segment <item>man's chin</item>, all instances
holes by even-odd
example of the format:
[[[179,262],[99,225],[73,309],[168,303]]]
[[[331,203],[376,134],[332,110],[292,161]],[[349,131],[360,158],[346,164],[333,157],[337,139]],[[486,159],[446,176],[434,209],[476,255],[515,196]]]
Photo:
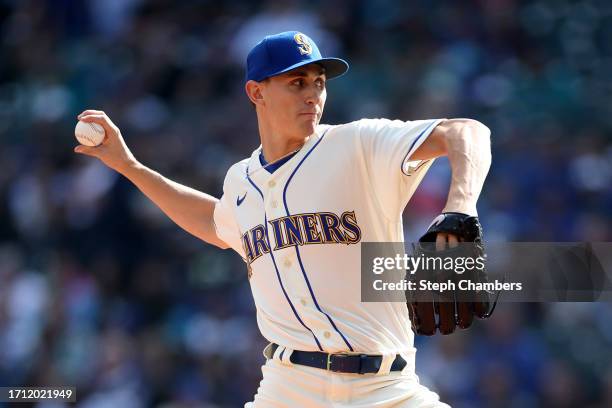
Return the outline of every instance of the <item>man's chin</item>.
[[[303,138],[307,137],[311,135],[315,132],[316,128],[315,124],[302,124],[304,125],[297,127],[299,128],[295,130],[300,134],[295,136],[302,138]]]
[[[315,132],[318,122],[313,120],[303,124],[303,126],[301,127],[305,137],[311,135]]]

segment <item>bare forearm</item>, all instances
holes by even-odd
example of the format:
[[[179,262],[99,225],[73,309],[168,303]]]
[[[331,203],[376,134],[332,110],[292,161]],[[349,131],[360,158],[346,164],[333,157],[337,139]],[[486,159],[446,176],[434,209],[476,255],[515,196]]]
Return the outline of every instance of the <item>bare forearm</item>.
[[[77,153],[97,158],[110,168],[122,174],[133,183],[169,217],[184,230],[201,239],[222,248],[229,247],[223,241],[218,238],[215,230],[213,216],[215,206],[218,200],[211,196],[172,181],[138,162],[128,147],[119,129],[104,111],[88,109],[77,115],[78,120],[91,123],[96,123],[104,128],[105,136],[103,143],[96,147],[79,145],[73,150]]]
[[[477,214],[476,205],[491,164],[490,131],[485,125],[473,120],[461,120],[451,126],[448,131],[445,139],[447,144],[447,153],[452,173],[451,183],[448,197],[444,212],[458,212],[476,216]]]
[[[138,162],[135,162],[129,166],[121,169],[121,173],[135,185],[171,219],[182,228],[193,235],[207,242],[223,248],[228,246],[218,238],[214,227],[213,216],[215,205],[219,200],[214,197],[173,181]]]

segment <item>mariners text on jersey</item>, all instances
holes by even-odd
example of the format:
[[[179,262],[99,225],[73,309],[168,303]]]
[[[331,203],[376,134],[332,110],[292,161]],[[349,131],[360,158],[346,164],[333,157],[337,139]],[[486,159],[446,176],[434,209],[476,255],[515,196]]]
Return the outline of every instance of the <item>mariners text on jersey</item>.
[[[306,213],[282,217],[268,221],[275,244],[272,250],[278,250],[296,245],[325,244],[355,244],[361,240],[361,230],[358,225],[354,211],[345,211],[340,215],[330,212]],[[243,234],[241,240],[249,264],[265,253],[269,253],[270,249],[266,237],[264,225],[260,224]]]

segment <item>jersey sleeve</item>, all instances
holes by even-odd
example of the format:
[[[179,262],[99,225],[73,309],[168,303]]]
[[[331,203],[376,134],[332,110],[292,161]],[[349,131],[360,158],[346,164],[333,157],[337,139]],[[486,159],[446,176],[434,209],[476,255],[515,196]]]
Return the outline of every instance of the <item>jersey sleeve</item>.
[[[231,168],[225,179],[223,189],[223,194],[221,198],[217,203],[214,210],[213,217],[214,224],[217,236],[227,244],[241,256],[245,257],[244,251],[242,246],[241,233],[238,224],[236,220],[233,206],[235,202],[235,198],[229,191],[229,183]]]
[[[434,160],[410,160],[411,155],[416,151],[443,119],[408,121],[381,119],[364,119],[359,122],[359,136],[368,178],[374,193],[385,216],[391,220],[397,220],[409,200]]]

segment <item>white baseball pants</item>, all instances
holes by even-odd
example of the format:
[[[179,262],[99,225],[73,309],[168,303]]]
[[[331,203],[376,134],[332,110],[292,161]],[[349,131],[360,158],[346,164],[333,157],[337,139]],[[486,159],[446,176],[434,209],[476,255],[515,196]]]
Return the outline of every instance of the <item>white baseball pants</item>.
[[[292,351],[286,348],[281,362],[279,355],[283,348],[279,347],[274,354],[262,367],[263,377],[253,401],[245,404],[244,408],[397,408],[450,408],[447,404],[440,402],[438,395],[420,384],[414,370],[414,360],[401,372],[380,372],[376,374],[355,374],[339,373],[293,364],[288,360]],[[390,366],[394,356],[384,358],[381,371]]]

